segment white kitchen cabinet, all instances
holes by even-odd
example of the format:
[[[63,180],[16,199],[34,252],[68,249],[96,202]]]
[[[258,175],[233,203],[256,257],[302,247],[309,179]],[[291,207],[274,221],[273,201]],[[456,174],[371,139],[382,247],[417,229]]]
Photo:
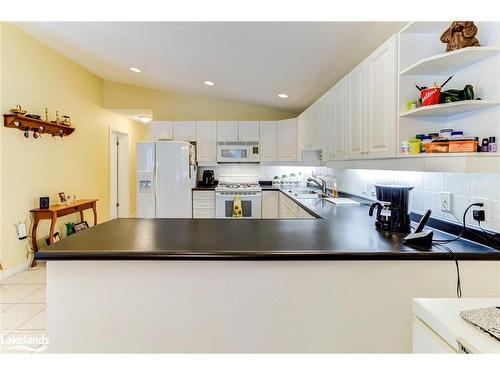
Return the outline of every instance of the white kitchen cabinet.
[[[259,132],[259,121],[239,121],[238,124],[239,135],[238,136],[238,140],[244,142],[259,142],[260,137]]]
[[[262,219],[279,219],[279,199],[280,191],[262,191]]]
[[[197,160],[200,162],[216,162],[217,132],[217,121],[196,121],[197,151]]]
[[[361,62],[346,78],[347,82],[347,99],[349,103],[349,110],[346,123],[347,133],[347,159],[359,159],[363,157],[365,152],[364,144],[365,124],[365,102],[364,98],[365,92],[365,62]]]
[[[260,132],[259,125],[259,121],[219,121],[217,126],[218,128],[218,138],[217,138],[219,142],[258,142],[260,138],[259,134]]]
[[[193,199],[193,218],[205,219],[206,218],[215,218],[215,191],[198,191],[194,190],[192,195]]]
[[[322,103],[321,99],[314,103],[301,114],[298,128],[299,144],[300,151],[320,150],[320,134],[322,111]]]
[[[329,106],[330,117],[329,150],[329,160],[344,160],[346,152],[346,132],[349,115],[349,102],[347,96],[348,89],[347,80],[343,79],[334,88],[334,90],[328,102]]]
[[[366,102],[365,109],[366,113],[365,138],[365,156],[371,158],[396,157],[397,123],[397,36],[395,35],[385,42],[365,60],[366,78],[366,93],[365,98]]]
[[[150,140],[154,141],[161,140],[173,140],[173,121],[152,121],[150,124]]]
[[[277,161],[277,130],[276,121],[260,121],[260,158],[261,162],[272,161]]]
[[[279,218],[288,219],[296,219],[313,218],[314,216],[310,214],[307,210],[304,209],[298,204],[290,198],[284,193],[280,192],[279,195]]]
[[[220,142],[230,142],[234,141],[234,142],[238,141],[239,130],[238,127],[238,121],[217,121],[217,140]]]
[[[346,125],[347,133],[347,146],[346,159],[358,159],[365,158],[370,159],[396,156],[397,120],[397,38],[395,34],[383,44],[358,66],[345,78],[348,88],[346,97],[348,101],[348,117],[346,121],[341,121]]]
[[[197,140],[196,133],[196,121],[174,121],[173,124],[173,130],[174,140],[179,141],[193,142]]]
[[[297,129],[296,118],[291,118],[293,119],[280,120],[276,122],[277,132],[277,161],[297,161]]]

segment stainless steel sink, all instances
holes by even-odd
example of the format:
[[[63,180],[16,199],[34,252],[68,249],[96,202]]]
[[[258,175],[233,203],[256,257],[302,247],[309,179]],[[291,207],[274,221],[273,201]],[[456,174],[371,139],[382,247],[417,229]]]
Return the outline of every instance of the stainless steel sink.
[[[327,198],[327,196],[321,193],[315,193],[311,194],[294,194],[294,196],[300,199],[320,199]]]
[[[295,191],[289,190],[289,193],[295,197],[301,199],[321,199],[329,197],[325,195],[320,192],[313,190],[307,189],[309,190],[299,190]]]

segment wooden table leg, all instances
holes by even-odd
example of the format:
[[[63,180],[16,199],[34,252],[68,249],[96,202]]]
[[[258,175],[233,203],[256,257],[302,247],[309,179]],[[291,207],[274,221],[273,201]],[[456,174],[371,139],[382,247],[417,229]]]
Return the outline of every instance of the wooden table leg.
[[[49,237],[49,242],[50,244],[54,243],[54,234],[57,217],[56,213],[54,212],[52,215],[50,228]]]
[[[79,211],[80,215],[80,222],[83,222],[84,220],[84,214],[83,210],[81,210]]]
[[[93,213],[94,217],[94,226],[97,225],[97,215],[96,202],[94,202],[92,206]]]
[[[39,221],[39,219],[36,214],[34,215],[33,216],[33,223],[31,237],[32,248],[35,256],[38,251],[37,240],[37,228]],[[33,258],[31,265],[31,267],[35,267],[37,263],[35,259]]]

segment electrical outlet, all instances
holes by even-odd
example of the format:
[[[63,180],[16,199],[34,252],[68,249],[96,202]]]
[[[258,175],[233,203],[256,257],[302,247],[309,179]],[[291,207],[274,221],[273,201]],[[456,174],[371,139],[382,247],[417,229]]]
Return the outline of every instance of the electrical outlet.
[[[444,212],[451,212],[452,207],[451,194],[450,192],[441,192],[441,211]]]

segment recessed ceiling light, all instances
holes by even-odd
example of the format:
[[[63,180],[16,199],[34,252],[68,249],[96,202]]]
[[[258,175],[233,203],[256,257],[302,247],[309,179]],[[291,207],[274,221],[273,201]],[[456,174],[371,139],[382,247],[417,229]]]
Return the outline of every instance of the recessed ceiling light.
[[[129,69],[134,72],[139,73],[143,72],[142,71],[141,69],[134,67],[130,67]]]
[[[207,81],[202,82],[206,85],[209,86],[214,86],[215,84],[214,82],[206,80]]]
[[[287,94],[281,93],[277,95],[279,96],[277,97],[279,97],[284,99],[289,97]]]
[[[144,123],[148,123],[151,122],[152,118],[151,120],[151,117],[147,116],[138,116],[139,120]]]

